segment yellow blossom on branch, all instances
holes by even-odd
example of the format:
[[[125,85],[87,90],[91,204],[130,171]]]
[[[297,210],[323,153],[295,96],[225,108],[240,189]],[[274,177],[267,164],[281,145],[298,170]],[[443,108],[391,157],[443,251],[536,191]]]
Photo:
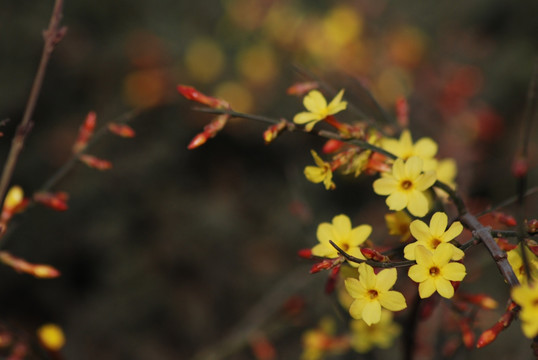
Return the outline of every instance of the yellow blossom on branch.
[[[350,307],[349,311],[352,317],[356,319],[362,319],[368,325],[379,323],[381,319],[381,312],[382,308],[392,311],[400,311],[407,307],[404,296],[399,292],[391,290],[397,279],[397,272],[395,268],[381,270],[376,276],[372,267],[362,262],[358,267],[359,275],[359,280],[352,278],[345,279],[345,288],[354,300]]]
[[[399,235],[402,242],[406,242],[411,237],[410,230],[410,224],[412,219],[408,216],[406,212],[402,211],[391,213],[385,215],[385,221],[389,230],[389,235]]]
[[[444,212],[436,212],[431,218],[429,226],[421,220],[414,220],[410,225],[410,232],[417,241],[407,245],[404,249],[404,257],[409,260],[415,260],[415,249],[419,244],[431,251],[435,250],[441,243],[448,243],[461,234],[463,230],[462,224],[458,221],[453,222],[447,230],[448,218]],[[453,255],[452,260],[459,260],[463,258],[464,252],[458,248],[451,244],[448,245],[453,246]]]
[[[331,115],[333,115],[347,108],[347,101],[342,101],[344,90],[341,90],[328,105],[327,102],[323,95],[317,90],[312,90],[304,97],[303,104],[308,111],[296,114],[293,120],[296,124],[306,125],[305,126],[306,131],[311,131],[315,124],[320,121]]]
[[[527,278],[524,263],[522,258],[521,245],[520,243],[517,247],[507,252],[507,258],[509,263],[517,277],[519,282],[523,284],[527,282]],[[534,281],[538,281],[538,257],[526,246],[524,246],[527,259],[530,271],[530,276]]]
[[[306,178],[310,181],[314,183],[319,183],[323,182],[327,190],[335,188],[335,184],[332,180],[332,175],[331,165],[321,159],[317,153],[313,150],[311,150],[311,153],[317,166],[309,166],[305,167],[304,172]]]
[[[433,159],[437,152],[438,148],[437,144],[432,139],[424,137],[420,139],[414,144],[413,143],[410,131],[406,129],[402,133],[399,139],[385,138],[382,139],[382,148],[402,159],[406,160],[413,156],[417,156],[424,160]]]
[[[538,335],[538,285],[535,283],[525,283],[520,286],[512,288],[511,293],[512,298],[521,308],[519,315],[519,317],[522,322],[522,329],[525,336],[532,339]]]
[[[373,184],[374,192],[380,195],[388,195],[386,202],[390,209],[398,211],[407,208],[412,215],[421,217],[427,214],[429,209],[428,200],[424,192],[435,183],[436,177],[433,171],[427,172],[423,172],[423,161],[418,157],[414,156],[405,161],[402,159],[396,159],[390,172],[382,173],[381,178],[376,180]]]
[[[417,264],[410,267],[408,275],[411,279],[419,284],[419,296],[422,298],[427,298],[437,291],[442,296],[446,298],[452,298],[454,294],[454,289],[450,281],[462,281],[466,274],[466,270],[463,264],[449,261],[453,258],[453,252],[454,246],[446,243],[442,243],[432,252],[420,245],[415,248],[415,256]]]
[[[381,313],[381,317],[379,322],[369,326],[362,320],[352,320],[350,323],[351,334],[350,343],[351,347],[356,351],[360,353],[364,353],[368,352],[374,348],[387,348],[391,346],[393,342],[401,333],[401,328],[397,323],[393,321],[393,313],[383,309]]]
[[[320,224],[317,229],[317,238],[320,243],[312,248],[312,254],[316,256],[331,258],[335,258],[339,256],[338,252],[329,242],[330,239],[339,247],[351,255],[359,258],[364,259],[359,247],[363,243],[369,238],[373,228],[369,225],[360,225],[353,228],[350,220],[348,216],[342,214],[336,216],[332,219],[332,223],[325,222]]]

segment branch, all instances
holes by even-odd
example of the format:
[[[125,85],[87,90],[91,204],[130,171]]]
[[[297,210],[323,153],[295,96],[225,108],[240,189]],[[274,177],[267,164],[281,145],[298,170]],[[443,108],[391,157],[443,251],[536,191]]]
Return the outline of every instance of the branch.
[[[416,264],[416,261],[408,260],[404,261],[392,262],[381,262],[370,260],[357,258],[347,253],[337,245],[331,240],[328,242],[345,258],[349,261],[356,263],[365,263],[371,266],[381,268],[389,268],[404,267],[408,267]]]
[[[50,20],[48,29],[44,33],[45,42],[40,62],[34,80],[25,110],[21,122],[18,126],[6,161],[4,166],[0,180],[0,208],[2,208],[5,196],[15,168],[19,155],[22,150],[25,140],[33,125],[32,117],[42,85],[51,54],[57,44],[66,33],[66,27],[60,27],[60,22],[62,15],[63,0],[56,0]]]

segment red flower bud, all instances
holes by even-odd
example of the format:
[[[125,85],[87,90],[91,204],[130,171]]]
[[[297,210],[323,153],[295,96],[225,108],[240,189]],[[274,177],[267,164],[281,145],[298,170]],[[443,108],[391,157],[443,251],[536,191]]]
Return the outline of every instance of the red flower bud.
[[[92,111],[88,113],[88,114],[84,122],[80,127],[78,137],[73,147],[73,152],[76,153],[84,149],[92,135],[96,125],[96,113]]]
[[[135,136],[135,131],[129,126],[125,124],[109,123],[108,126],[109,131],[110,131],[115,134],[122,137],[131,138]]]
[[[68,209],[67,201],[68,197],[67,193],[63,192],[52,193],[42,192],[38,192],[33,195],[34,201],[35,201],[52,209],[58,211],[64,211]]]
[[[308,248],[304,249],[302,249],[298,251],[299,258],[300,257],[306,259],[312,259],[312,250]]]
[[[86,164],[87,166],[100,170],[107,170],[113,167],[111,162],[106,160],[100,159],[91,155],[86,154],[82,154],[81,156],[80,154],[79,160]]]
[[[337,151],[340,150],[345,143],[342,141],[334,139],[329,139],[325,144],[322,149],[322,153],[329,154]]]
[[[408,126],[409,121],[408,114],[409,110],[407,100],[403,97],[398,97],[396,100],[396,116],[398,124],[403,128],[407,128]]]
[[[189,86],[178,85],[177,89],[179,93],[185,97],[186,99],[198,102],[208,106],[212,108],[230,108],[230,105],[224,100],[208,96],[200,92],[194,88]]]
[[[288,95],[296,95],[301,96],[307,93],[312,90],[317,89],[319,86],[318,82],[312,81],[308,82],[300,82],[296,83],[289,87],[286,91]]]

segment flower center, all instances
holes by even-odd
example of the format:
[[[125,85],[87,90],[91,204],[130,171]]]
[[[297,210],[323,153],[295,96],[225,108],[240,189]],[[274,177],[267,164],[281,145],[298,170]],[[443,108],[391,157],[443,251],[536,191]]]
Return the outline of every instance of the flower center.
[[[345,251],[347,252],[348,251],[350,247],[348,243],[345,243],[341,244],[340,248]]]
[[[402,189],[407,190],[408,190],[412,187],[413,183],[409,180],[405,180],[403,181],[402,181],[400,185]]]
[[[437,277],[435,276],[439,275],[440,271],[438,267],[433,267],[431,268],[430,268],[429,272],[432,277]]]
[[[434,238],[431,241],[431,245],[433,249],[435,249],[443,242],[440,239]]]
[[[369,290],[368,293],[369,296],[372,300],[377,298],[378,296],[378,292],[376,290],[372,289],[373,290]]]

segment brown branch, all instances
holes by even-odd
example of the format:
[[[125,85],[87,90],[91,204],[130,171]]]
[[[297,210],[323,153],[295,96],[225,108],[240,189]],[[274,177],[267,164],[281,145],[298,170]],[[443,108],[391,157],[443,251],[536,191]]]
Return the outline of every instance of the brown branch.
[[[405,261],[392,262],[380,262],[372,260],[358,258],[347,253],[337,245],[330,239],[329,242],[339,253],[341,255],[349,261],[356,263],[365,263],[373,267],[384,268],[408,267],[416,264],[416,261],[409,260]]]
[[[6,161],[4,166],[0,180],[0,209],[3,203],[5,195],[13,174],[19,155],[22,150],[25,140],[33,125],[32,118],[36,105],[50,58],[55,46],[62,38],[66,32],[66,27],[60,27],[60,22],[62,15],[63,0],[56,0],[49,24],[48,28],[43,34],[45,42],[41,58],[24,113],[21,122],[18,126]]]

